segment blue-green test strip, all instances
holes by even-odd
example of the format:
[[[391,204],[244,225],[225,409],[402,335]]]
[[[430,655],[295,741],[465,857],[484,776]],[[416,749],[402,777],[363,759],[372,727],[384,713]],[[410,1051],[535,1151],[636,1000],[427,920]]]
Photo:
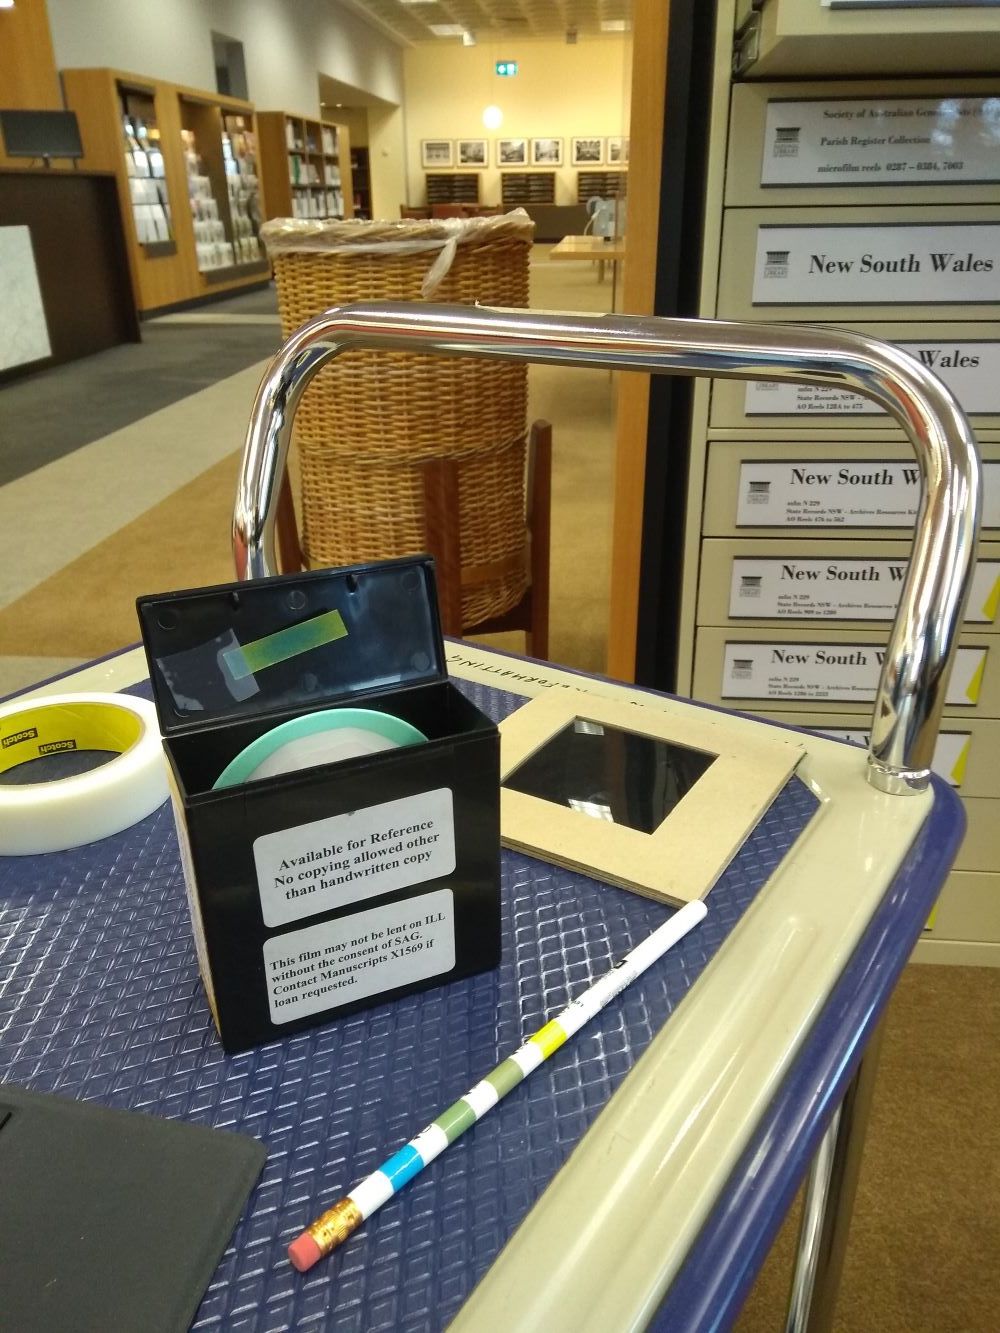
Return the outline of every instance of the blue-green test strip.
[[[238,680],[310,650],[347,636],[348,631],[339,610],[332,610],[297,625],[291,626],[246,644],[227,649],[222,654],[223,661],[232,678]]]

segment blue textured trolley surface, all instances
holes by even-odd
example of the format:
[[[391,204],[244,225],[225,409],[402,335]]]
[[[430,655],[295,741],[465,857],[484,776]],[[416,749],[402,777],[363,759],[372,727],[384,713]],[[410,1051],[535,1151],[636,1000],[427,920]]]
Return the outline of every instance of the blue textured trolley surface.
[[[200,1308],[194,1328],[236,1330],[429,1330],[446,1325],[789,849],[817,807],[811,792],[792,778],[711,893],[709,918],[373,1218],[337,1253],[303,1277],[291,1270],[284,1248],[295,1235],[671,913],[662,905],[510,851],[502,855],[503,959],[497,971],[380,1006],[238,1056],[225,1056],[214,1031],[198,974],[172,820],[168,805],[125,833],[81,849],[42,857],[0,858],[0,1078],[15,1084],[249,1133],[267,1144],[267,1166]],[[456,680],[483,710],[499,720],[522,702],[520,696]]]

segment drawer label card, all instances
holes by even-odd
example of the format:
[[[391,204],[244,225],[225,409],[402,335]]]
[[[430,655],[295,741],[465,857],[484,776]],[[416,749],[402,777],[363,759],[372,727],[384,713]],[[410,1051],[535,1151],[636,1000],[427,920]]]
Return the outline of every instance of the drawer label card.
[[[452,791],[446,787],[261,835],[255,840],[253,849],[263,918],[267,927],[278,926],[450,874],[456,866]]]
[[[1000,301],[1000,223],[932,223],[845,225],[760,225],[757,232],[752,301],[754,305],[892,305],[957,303],[980,304]]]
[[[299,1019],[450,972],[455,967],[454,895],[450,889],[440,889],[423,895],[271,937],[262,945],[271,1020],[275,1025]]]
[[[908,559],[763,557],[732,559],[729,611],[730,618],[828,620],[890,620],[894,617],[908,564]],[[992,624],[1000,601],[1000,561],[985,560],[977,562],[965,621]]]
[[[741,461],[736,522],[737,527],[816,527],[849,528],[887,527],[912,528],[916,517],[920,486],[919,469],[915,461],[806,458],[802,461]],[[1000,462],[983,463],[984,486],[982,527],[1000,528]]]
[[[936,741],[932,764],[933,771],[954,787],[962,787],[972,739],[970,733],[940,733]],[[820,734],[836,739],[844,740],[867,748],[870,743],[870,732],[859,728],[837,729],[823,728]]]
[[[921,341],[895,344],[920,360],[950,387],[967,414],[1000,414],[1000,343],[983,341]],[[848,391],[826,386],[773,382],[751,381],[746,384],[745,409],[746,415],[833,416],[886,416],[885,411],[871,400]]]
[[[985,183],[1000,180],[1000,160],[996,139],[996,98],[980,96],[853,98],[824,101],[768,101],[760,181],[761,186],[953,185],[959,183]]]
[[[873,701],[886,649],[880,645],[850,643],[726,642],[721,695],[728,699],[779,699],[809,701]],[[969,706],[977,704],[988,650],[980,647],[959,647],[945,699],[950,706]]]

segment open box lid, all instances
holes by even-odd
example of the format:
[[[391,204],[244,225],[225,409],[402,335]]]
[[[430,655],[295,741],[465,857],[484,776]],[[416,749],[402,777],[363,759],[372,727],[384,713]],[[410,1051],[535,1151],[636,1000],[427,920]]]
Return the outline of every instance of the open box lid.
[[[446,671],[432,558],[419,556],[336,570],[284,576],[138,598],[137,607],[162,735],[290,707],[339,702],[393,688],[445,679]]]

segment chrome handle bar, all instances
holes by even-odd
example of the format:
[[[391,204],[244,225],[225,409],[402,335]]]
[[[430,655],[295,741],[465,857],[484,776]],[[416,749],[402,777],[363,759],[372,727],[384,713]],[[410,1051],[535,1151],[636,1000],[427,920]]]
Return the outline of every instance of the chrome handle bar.
[[[952,662],[971,580],[981,504],[981,468],[972,430],[951,392],[921,363],[897,347],[853,333],[821,327],[621,316],[596,316],[402,302],[370,302],[333,308],[298,328],[270,363],[257,395],[247,436],[233,519],[233,539],[237,576],[250,579],[275,573],[274,524],[294,415],[303,391],[318,368],[345,350],[365,348],[676,374],[819,384],[849,390],[875,401],[900,423],[914,448],[921,475],[921,491],[911,560],[878,683],[868,758],[868,780],[882,792],[903,793],[926,787]]]

